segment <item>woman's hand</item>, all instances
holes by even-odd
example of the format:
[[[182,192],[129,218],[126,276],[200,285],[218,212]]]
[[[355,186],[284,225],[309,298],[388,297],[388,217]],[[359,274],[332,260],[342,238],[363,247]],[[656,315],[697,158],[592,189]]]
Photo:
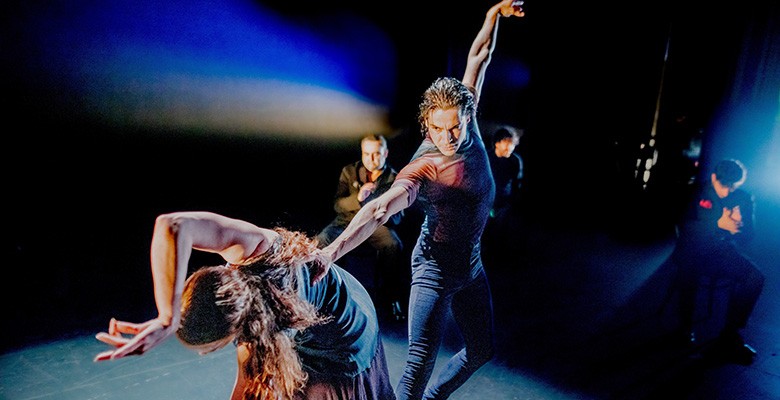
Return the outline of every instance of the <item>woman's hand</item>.
[[[175,331],[172,325],[164,325],[162,321],[158,319],[154,319],[143,323],[133,323],[117,320],[112,318],[109,325],[109,333],[101,332],[96,335],[97,339],[105,343],[116,347],[116,350],[106,351],[98,354],[93,361],[100,361],[116,359],[131,355],[141,355],[159,344]],[[135,335],[130,337],[123,336],[123,335]]]

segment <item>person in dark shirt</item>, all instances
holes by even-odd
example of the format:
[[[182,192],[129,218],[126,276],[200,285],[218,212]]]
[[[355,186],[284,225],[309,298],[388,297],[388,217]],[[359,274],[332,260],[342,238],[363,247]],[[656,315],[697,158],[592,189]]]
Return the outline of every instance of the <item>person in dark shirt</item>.
[[[316,237],[320,247],[325,247],[341,234],[363,205],[386,192],[395,180],[397,173],[386,161],[389,153],[387,141],[381,134],[367,134],[360,140],[361,160],[342,167],[334,200],[335,217]],[[403,211],[391,216],[388,222],[376,229],[366,241],[377,253],[377,262],[375,272],[376,300],[380,307],[380,315],[384,312],[392,313],[393,317],[398,320],[405,318],[404,307],[408,284],[408,272],[402,261],[403,244],[396,230],[402,219]]]
[[[490,213],[491,218],[501,219],[513,208],[517,206],[522,183],[524,165],[521,156],[514,151],[520,141],[520,135],[515,129],[507,127],[501,127],[494,134],[492,140],[492,151],[488,151],[489,160],[494,181],[496,185],[496,194],[493,206]]]
[[[514,127],[502,126],[496,130],[492,136],[492,145],[488,153],[491,172],[496,188],[495,199],[490,211],[490,217],[485,228],[483,244],[483,254],[486,260],[497,266],[502,266],[512,258],[516,258],[517,252],[510,255],[505,251],[507,247],[517,249],[519,230],[521,225],[520,214],[520,193],[523,175],[523,159],[514,151],[520,140],[521,135]]]
[[[723,329],[718,338],[716,350],[732,360],[742,363],[751,363],[757,352],[741,337],[740,330],[745,327],[764,286],[765,276],[746,255],[747,245],[754,237],[754,195],[741,188],[747,177],[747,170],[739,160],[725,159],[718,162],[702,188],[698,190],[679,232],[679,238],[671,257],[675,265],[679,268],[677,285],[680,289],[680,306],[681,328],[686,340],[697,341],[693,327],[694,302],[700,277],[705,276],[715,280],[725,279],[733,283]]]
[[[401,169],[390,189],[382,195],[364,205],[341,235],[323,249],[323,254],[335,261],[364,241],[392,215],[417,203],[423,211],[424,218],[417,241],[412,253],[412,279],[409,304],[407,361],[395,394],[402,400],[447,398],[493,357],[495,346],[492,300],[488,279],[481,258],[481,238],[496,193],[486,151],[477,122],[477,109],[485,72],[494,49],[499,19],[524,16],[520,1],[504,0],[487,10],[483,24],[471,46],[462,81],[452,77],[437,78],[424,92],[419,107],[418,120],[424,139],[407,165]],[[438,375],[431,381],[439,347],[446,332],[446,318],[451,313],[465,344],[450,359]],[[325,263],[315,279],[328,271]]]

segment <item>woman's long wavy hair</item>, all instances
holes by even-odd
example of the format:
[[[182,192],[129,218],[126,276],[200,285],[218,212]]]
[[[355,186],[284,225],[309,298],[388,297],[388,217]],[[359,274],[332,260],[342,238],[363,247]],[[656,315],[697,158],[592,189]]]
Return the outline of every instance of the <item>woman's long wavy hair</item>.
[[[297,292],[297,269],[307,262],[322,262],[319,258],[312,259],[312,254],[317,254],[315,242],[302,233],[276,228],[280,240],[267,252],[245,265],[234,267],[217,266],[200,268],[188,278],[183,292],[181,322],[176,334],[183,343],[194,346],[212,343],[231,337],[238,343],[246,345],[250,352],[250,358],[244,365],[244,373],[248,380],[244,393],[244,400],[290,399],[305,386],[308,377],[302,366],[296,350],[293,334],[295,330],[300,330],[325,322],[327,318],[320,316],[314,306],[300,297]]]

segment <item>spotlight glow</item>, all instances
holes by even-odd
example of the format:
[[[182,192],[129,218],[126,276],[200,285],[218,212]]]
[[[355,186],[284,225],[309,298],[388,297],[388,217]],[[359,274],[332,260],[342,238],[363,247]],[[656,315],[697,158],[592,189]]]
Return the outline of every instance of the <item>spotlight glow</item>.
[[[32,79],[62,95],[62,99],[53,99],[77,108],[73,111],[114,123],[234,134],[329,135],[354,136],[370,131],[389,131],[386,118],[396,85],[394,51],[389,38],[376,26],[354,15],[332,15],[339,29],[328,30],[299,25],[249,0],[231,0],[216,2],[118,0],[109,2],[82,1],[72,4],[27,6],[26,21],[19,22],[22,45],[30,49],[28,58],[19,63],[32,68]]]

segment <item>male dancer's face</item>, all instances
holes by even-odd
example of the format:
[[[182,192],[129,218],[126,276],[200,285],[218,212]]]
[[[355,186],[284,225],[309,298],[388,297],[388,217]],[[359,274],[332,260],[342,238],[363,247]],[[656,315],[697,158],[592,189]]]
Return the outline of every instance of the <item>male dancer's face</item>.
[[[432,111],[431,112],[427,121],[427,127],[429,136],[440,152],[446,156],[452,156],[459,148],[463,141],[465,135],[463,134],[461,121],[458,108],[451,108],[443,109],[439,108]]]

